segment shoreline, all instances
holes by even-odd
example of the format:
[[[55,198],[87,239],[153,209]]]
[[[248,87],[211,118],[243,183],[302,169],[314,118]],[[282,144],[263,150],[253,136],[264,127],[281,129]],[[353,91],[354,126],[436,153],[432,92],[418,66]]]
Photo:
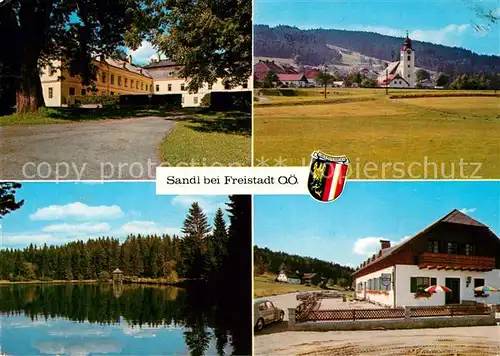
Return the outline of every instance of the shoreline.
[[[201,279],[183,279],[176,282],[169,282],[161,278],[154,279],[152,278],[142,278],[130,279],[125,277],[121,284],[132,284],[155,285],[159,285],[177,287],[185,287],[191,284],[205,283],[205,281]],[[59,280],[43,281],[39,280],[25,281],[12,281],[0,280],[0,286],[29,284],[33,285],[50,284],[113,284],[113,280],[104,281],[94,280]]]
[[[0,282],[0,286],[3,285],[29,284],[84,284],[99,283],[99,281],[97,280],[70,280],[72,281],[64,280],[59,280],[43,281],[39,280],[25,281],[9,281],[1,280]],[[0,356],[5,356],[3,355],[0,354]]]

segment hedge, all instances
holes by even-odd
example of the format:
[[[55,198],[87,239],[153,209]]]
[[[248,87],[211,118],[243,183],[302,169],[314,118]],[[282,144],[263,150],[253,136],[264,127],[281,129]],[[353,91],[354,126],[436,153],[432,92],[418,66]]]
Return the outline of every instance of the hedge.
[[[86,96],[70,96],[68,100],[68,106],[77,106],[91,104],[105,106],[113,106],[119,104],[120,98],[118,95],[90,95]]]

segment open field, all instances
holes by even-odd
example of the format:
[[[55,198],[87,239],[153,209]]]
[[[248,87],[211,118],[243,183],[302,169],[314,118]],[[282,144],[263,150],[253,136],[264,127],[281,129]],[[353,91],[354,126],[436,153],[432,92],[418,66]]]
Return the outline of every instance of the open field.
[[[436,355],[443,356],[491,356],[500,355],[500,326],[485,326],[481,327],[442,328],[432,329],[390,330],[358,331],[303,332],[286,332],[258,335],[254,339],[254,353],[261,355],[328,355],[351,356],[357,355],[378,356]]]
[[[254,276],[254,298],[258,298],[279,295],[297,292],[308,291],[321,290],[320,288],[313,286],[300,285],[277,282],[275,282],[275,275],[269,274],[265,274],[260,276]]]
[[[255,147],[255,165],[274,165],[275,160],[284,159],[287,166],[309,165],[311,152],[318,149],[333,155],[347,155],[351,162],[349,173],[350,178],[363,179],[401,179],[500,178],[500,97],[491,92],[444,91],[430,90],[389,90],[389,95],[404,96],[408,98],[389,99],[385,94],[385,90],[375,89],[328,89],[329,94],[326,103],[319,88],[298,90],[299,96],[282,96],[264,95],[265,101],[257,101],[254,111]],[[414,98],[417,94],[431,97]],[[472,93],[482,96],[466,96]],[[459,97],[449,97],[449,95],[463,95]]]
[[[178,123],[172,131],[162,142],[159,149],[162,162],[167,165],[176,166],[251,166],[251,115],[237,112],[229,113],[211,113],[207,112],[194,116],[188,116],[172,119]]]

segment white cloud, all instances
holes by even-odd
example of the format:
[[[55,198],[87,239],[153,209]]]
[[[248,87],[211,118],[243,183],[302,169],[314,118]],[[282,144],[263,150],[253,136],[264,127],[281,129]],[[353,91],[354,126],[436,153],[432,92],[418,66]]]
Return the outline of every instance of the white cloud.
[[[359,255],[366,256],[371,256],[379,251],[381,246],[380,240],[386,240],[390,241],[392,247],[399,244],[411,237],[412,236],[404,236],[398,241],[392,241],[384,237],[369,237],[361,238],[356,241],[353,246],[353,252]]]
[[[144,64],[149,63],[152,58],[156,59],[157,57],[157,51],[150,42],[146,41],[142,41],[141,46],[137,49],[135,50],[127,49],[127,53],[128,55],[132,55],[133,62],[137,64]]]
[[[63,243],[70,240],[67,236],[56,236],[52,234],[46,233],[45,234],[39,233],[26,233],[8,234],[2,233],[2,245],[7,246],[26,246],[32,243],[38,245],[43,245],[44,243],[51,244],[58,244]]]
[[[64,205],[53,205],[38,209],[35,213],[30,215],[30,220],[56,220],[69,219],[84,220],[109,219],[118,218],[124,215],[122,210],[118,205],[107,206],[103,205],[99,206],[90,206],[80,202],[74,202]]]
[[[459,212],[465,213],[463,214],[467,214],[474,213],[476,210],[476,208],[464,208],[459,210],[461,211]]]
[[[172,200],[172,205],[179,205],[189,209],[193,202],[198,202],[198,203],[205,213],[211,214],[216,212],[217,209],[220,208],[224,210],[225,206],[225,202],[215,201],[216,196],[212,197],[203,196],[199,196],[177,195]]]
[[[65,224],[54,224],[43,227],[42,230],[43,232],[54,233],[62,233],[76,235],[80,234],[99,233],[110,231],[111,227],[108,223],[91,223],[73,224],[69,224],[63,223]]]
[[[384,238],[378,237],[364,237],[366,238],[361,238],[357,240],[354,244],[353,248],[353,252],[360,255],[369,256],[373,255],[377,251],[379,250],[380,246],[380,240],[384,240]]]
[[[138,234],[172,234],[170,235],[177,234],[177,235],[181,234],[181,229],[177,227],[170,227],[162,225],[152,221],[131,221],[122,225],[119,231],[119,235]]]

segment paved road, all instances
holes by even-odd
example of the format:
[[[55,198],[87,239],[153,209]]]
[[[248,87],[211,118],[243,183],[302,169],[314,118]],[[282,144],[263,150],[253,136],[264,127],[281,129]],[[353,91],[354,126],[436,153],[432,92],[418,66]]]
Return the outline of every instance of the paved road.
[[[303,331],[293,332],[289,331],[264,335],[256,335],[254,341],[254,355],[306,355],[325,356],[329,355],[348,356],[364,355],[371,356],[442,355],[440,356],[460,355],[491,356],[500,355],[500,326],[484,326],[480,327],[468,327],[425,329],[395,330],[349,331],[307,332]]]
[[[1,159],[0,179],[93,179],[97,180],[106,179],[155,179],[155,166],[160,163],[158,155],[158,147],[161,141],[176,124],[161,117],[146,117],[120,120],[107,120],[95,122],[46,125],[19,125],[0,127],[0,155]]]

